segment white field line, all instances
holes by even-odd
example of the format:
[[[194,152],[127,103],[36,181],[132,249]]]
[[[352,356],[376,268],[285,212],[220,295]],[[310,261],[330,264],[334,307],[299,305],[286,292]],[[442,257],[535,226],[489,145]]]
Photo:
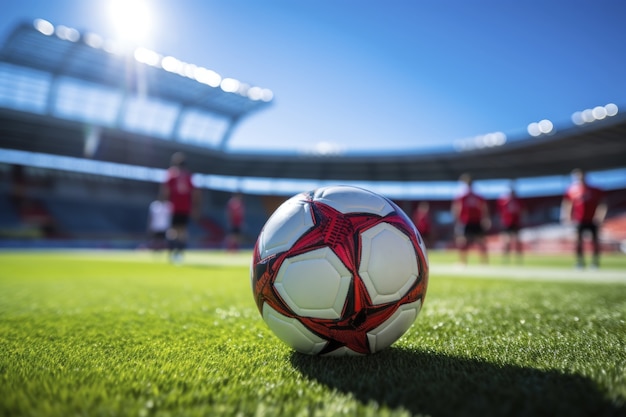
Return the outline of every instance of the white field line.
[[[584,282],[607,283],[622,283],[626,284],[626,271],[613,269],[598,269],[552,268],[546,268],[527,266],[522,265],[516,266],[474,265],[435,265],[431,264],[429,275],[431,279],[436,279],[437,276],[445,275],[446,276],[507,279],[538,281],[563,281]]]
[[[626,271],[615,269],[590,269],[560,268],[538,267],[521,265],[517,266],[511,265],[507,266],[495,265],[465,265],[435,264],[431,263],[429,276],[433,279],[440,275],[460,277],[465,277],[469,276],[478,278],[509,279],[535,281],[563,281],[609,283],[626,283]],[[201,253],[189,253],[187,262],[196,264],[226,266],[250,266],[251,254],[246,252],[240,253],[207,252]]]
[[[470,277],[492,279],[510,279],[532,281],[549,281],[607,283],[621,283],[626,284],[626,271],[615,269],[585,269],[581,270],[573,268],[541,267],[518,265],[483,265],[439,264],[431,262],[429,278],[434,279],[440,276],[453,277]],[[252,252],[243,250],[235,253],[223,251],[187,251],[182,265],[197,266],[250,266]],[[65,251],[61,252],[70,256],[97,259],[103,261],[148,262],[169,263],[166,252],[156,253],[145,250],[139,251],[79,250]]]

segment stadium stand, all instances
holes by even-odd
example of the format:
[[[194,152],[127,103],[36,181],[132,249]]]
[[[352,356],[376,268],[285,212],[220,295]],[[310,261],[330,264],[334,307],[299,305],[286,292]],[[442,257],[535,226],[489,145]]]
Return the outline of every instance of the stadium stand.
[[[156,196],[157,184],[153,183],[112,178],[97,175],[70,173],[56,170],[38,169],[25,170],[25,187],[21,192],[22,198],[31,202],[37,210],[31,210],[31,214],[42,213],[47,222],[38,222],[19,210],[10,180],[8,166],[0,164],[3,172],[0,205],[0,246],[35,244],[34,239],[45,239],[44,245],[137,248],[146,243],[147,206]],[[521,235],[527,250],[544,251],[563,251],[570,247],[573,233],[559,224],[560,194],[524,199],[530,212]],[[191,247],[204,248],[221,248],[227,226],[224,206],[231,193],[217,190],[203,190],[202,217],[190,225]],[[626,237],[626,195],[622,189],[607,192],[607,200],[611,208],[602,236],[605,250],[615,251]],[[246,246],[251,246],[267,218],[286,197],[277,195],[246,195]],[[450,200],[430,200],[434,224],[434,234],[440,248],[451,247],[453,227],[449,213]],[[490,245],[493,250],[499,247],[499,224],[495,220]],[[417,202],[407,200],[396,202],[409,213]],[[491,211],[495,212],[495,199],[490,199]],[[20,243],[15,239],[30,240]]]
[[[75,246],[136,248],[146,244],[148,206],[157,194],[158,185],[151,182],[134,181],[89,174],[72,173],[47,169],[25,169],[19,194],[14,193],[10,166],[0,163],[0,196],[0,246],[22,245],[35,245],[35,239],[44,239],[48,242],[38,242],[46,246],[55,244]],[[225,203],[230,196],[230,192],[209,191],[204,191],[201,218],[192,222],[190,229],[192,247],[217,248],[222,246],[226,228]],[[246,199],[247,219],[246,223],[247,245],[252,243],[268,216],[260,196],[248,195]],[[20,204],[27,204],[30,211],[20,211]],[[35,215],[43,217],[46,222],[36,221]]]
[[[13,203],[9,197],[8,194],[4,194],[0,200],[0,230],[7,231],[11,230],[15,228],[21,224],[21,220]]]

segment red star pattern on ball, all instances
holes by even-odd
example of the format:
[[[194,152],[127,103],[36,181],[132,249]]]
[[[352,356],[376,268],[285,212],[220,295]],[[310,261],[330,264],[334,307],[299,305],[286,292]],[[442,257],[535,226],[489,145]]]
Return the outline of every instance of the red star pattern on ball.
[[[397,210],[384,217],[368,213],[352,213],[344,214],[325,204],[310,200],[311,214],[314,226],[302,236],[288,251],[271,256],[264,260],[259,259],[258,246],[254,251],[255,268],[253,272],[257,306],[261,312],[264,301],[284,316],[295,318],[311,331],[329,342],[319,354],[328,353],[340,348],[345,347],[355,352],[365,354],[370,353],[367,334],[382,324],[394,314],[400,305],[413,302],[419,299],[423,301],[427,282],[423,277],[428,276],[427,264],[421,251],[416,249],[416,257],[418,261],[419,275],[415,283],[401,300],[377,305],[373,304],[366,288],[358,273],[361,255],[359,237],[361,233],[383,222],[395,226],[410,238],[414,247],[419,248],[418,238],[408,218],[401,215],[401,211]],[[350,272],[353,280],[340,319],[324,319],[298,316],[293,313],[272,286],[272,281],[286,258],[329,246]]]

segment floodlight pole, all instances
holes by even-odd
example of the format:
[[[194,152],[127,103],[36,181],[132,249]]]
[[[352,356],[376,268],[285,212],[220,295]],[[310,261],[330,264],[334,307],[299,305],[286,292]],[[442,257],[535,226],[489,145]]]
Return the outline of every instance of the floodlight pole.
[[[221,151],[225,151],[229,140],[236,124],[238,124],[240,117],[236,116],[232,118],[231,118],[228,126],[221,138],[218,148]]]

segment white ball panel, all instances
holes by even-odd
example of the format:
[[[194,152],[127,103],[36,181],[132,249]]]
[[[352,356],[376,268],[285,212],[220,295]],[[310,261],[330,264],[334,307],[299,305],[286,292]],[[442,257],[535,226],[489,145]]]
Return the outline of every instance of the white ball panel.
[[[426,246],[426,245],[417,228],[413,222],[410,218],[401,208],[396,205],[396,211],[405,219],[405,223],[410,226],[414,234],[418,237],[417,240],[422,254],[423,252],[425,263],[426,261],[426,266],[429,266],[428,256],[428,252]]]
[[[381,223],[361,233],[362,247],[362,256],[359,268],[359,274],[364,282],[374,304],[380,304],[400,299],[414,283],[419,273],[417,260],[411,240],[394,226],[386,223]]]
[[[310,205],[301,194],[288,200],[277,209],[267,221],[259,237],[259,253],[261,259],[287,250],[309,229],[313,226],[313,222]]]
[[[296,350],[303,353],[315,355],[319,353],[325,346],[327,342],[311,332],[296,319],[287,317],[281,314],[266,303],[263,306],[263,319],[271,330],[284,342]]]
[[[312,317],[330,319],[336,319],[340,317],[351,282],[351,275],[349,271],[330,248],[321,248],[285,260],[281,266],[276,276],[274,287],[292,310],[298,315],[304,317]]]
[[[369,191],[354,187],[346,186],[334,186],[320,188],[315,191],[314,200],[326,204],[342,213],[369,213],[384,216],[394,211],[394,209],[388,201],[380,196]]]
[[[411,303],[402,305],[398,309],[389,319],[376,328],[367,334],[371,352],[375,352],[386,348],[392,344],[404,334],[411,326],[419,314],[421,307],[421,299]]]

